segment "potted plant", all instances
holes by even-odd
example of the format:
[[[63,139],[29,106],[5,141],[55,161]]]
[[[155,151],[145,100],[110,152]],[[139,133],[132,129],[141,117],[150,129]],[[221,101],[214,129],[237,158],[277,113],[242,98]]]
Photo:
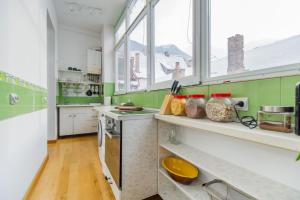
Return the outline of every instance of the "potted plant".
[[[297,156],[296,161],[300,161],[300,153],[299,151],[298,158]]]

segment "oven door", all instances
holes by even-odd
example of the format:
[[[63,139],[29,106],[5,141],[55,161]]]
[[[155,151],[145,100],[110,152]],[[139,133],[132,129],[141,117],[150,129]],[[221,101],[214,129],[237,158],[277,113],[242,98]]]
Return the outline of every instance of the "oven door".
[[[121,134],[109,132],[106,129],[105,134],[105,162],[116,184],[120,189],[121,187]]]

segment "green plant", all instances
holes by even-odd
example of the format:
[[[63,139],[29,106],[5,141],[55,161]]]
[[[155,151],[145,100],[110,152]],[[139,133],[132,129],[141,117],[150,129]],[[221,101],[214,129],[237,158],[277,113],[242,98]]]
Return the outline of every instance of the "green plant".
[[[299,151],[298,158],[297,156],[296,161],[300,161],[300,153]]]

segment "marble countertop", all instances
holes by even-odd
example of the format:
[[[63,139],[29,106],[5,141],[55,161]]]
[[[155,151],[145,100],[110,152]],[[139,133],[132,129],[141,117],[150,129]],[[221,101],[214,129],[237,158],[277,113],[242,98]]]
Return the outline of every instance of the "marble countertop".
[[[94,106],[94,109],[100,113],[115,119],[118,120],[134,120],[141,119],[154,118],[154,116],[158,110],[156,109],[151,109],[147,108],[143,109],[146,111],[152,111],[148,113],[136,114],[138,113],[130,114],[119,114],[111,111],[117,111],[117,109],[115,109],[115,106]]]
[[[55,105],[58,107],[90,107],[101,106],[101,104],[99,103],[91,103],[87,104],[61,104]]]

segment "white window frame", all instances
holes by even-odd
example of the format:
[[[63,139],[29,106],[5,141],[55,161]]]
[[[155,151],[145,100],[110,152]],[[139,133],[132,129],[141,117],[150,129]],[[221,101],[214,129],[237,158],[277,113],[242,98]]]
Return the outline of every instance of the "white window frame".
[[[200,27],[199,23],[195,23],[200,21],[200,1],[198,0],[192,0],[193,12],[192,22],[193,24],[193,56],[192,54],[193,59],[192,63],[193,63],[194,74],[192,76],[188,76],[178,80],[182,86],[195,85],[200,83],[200,56],[196,56],[201,54],[200,53]],[[150,38],[152,38],[152,40],[150,40],[151,54],[150,53],[151,61],[151,75],[150,73],[151,80],[151,84],[149,90],[155,90],[169,88],[174,80],[165,81],[163,82],[155,83],[155,23],[155,18],[154,14],[155,6],[159,1],[160,0],[152,0],[150,4],[151,7],[150,12],[151,25],[150,32]]]
[[[118,64],[117,58],[117,54],[115,53],[114,56],[115,77],[115,94],[126,94],[127,90],[127,57],[127,50],[126,35],[123,36],[123,37],[118,43],[115,47],[115,52],[119,49],[123,44],[124,46],[124,59],[125,57],[124,66],[124,70],[125,74],[124,75],[125,79],[124,82],[125,86],[123,87],[126,89],[122,90],[119,90],[118,85],[118,78],[119,72],[118,74],[118,69],[117,62]]]
[[[126,10],[124,10],[118,21],[118,22],[115,27],[114,30],[115,46],[117,46],[120,42],[121,41],[123,40],[125,35],[126,35],[127,27],[126,12]],[[116,40],[116,34],[117,32],[121,26],[124,20],[125,24],[125,31],[123,35],[118,39],[120,40]]]
[[[210,73],[211,65],[210,67],[211,39],[211,0],[201,0],[201,13],[202,13],[200,21],[202,29],[201,36],[201,47],[200,47],[202,51],[201,56],[201,79],[203,85],[207,85],[223,83],[228,81],[233,82],[237,82],[241,81],[262,79],[269,78],[279,77],[292,75],[296,75],[300,74],[300,63],[293,64],[289,65],[278,66],[257,70],[250,71],[236,74],[219,76],[215,77],[210,77]]]
[[[149,28],[148,24],[149,18],[148,11],[148,7],[146,4],[146,6],[137,17],[129,28],[127,32],[127,41],[126,39],[127,45],[127,53],[128,53],[126,57],[127,61],[126,63],[127,65],[127,93],[132,93],[136,92],[147,91],[148,89],[149,82],[147,78],[147,87],[146,89],[132,90],[130,88],[130,74],[130,59],[129,55],[130,49],[130,42],[129,44],[130,35],[144,18],[145,17],[146,17],[147,25],[146,35],[147,39],[147,71],[149,72],[150,65],[149,64],[149,57],[150,57],[148,49],[149,49]],[[147,73],[147,77],[149,77],[149,73]]]

